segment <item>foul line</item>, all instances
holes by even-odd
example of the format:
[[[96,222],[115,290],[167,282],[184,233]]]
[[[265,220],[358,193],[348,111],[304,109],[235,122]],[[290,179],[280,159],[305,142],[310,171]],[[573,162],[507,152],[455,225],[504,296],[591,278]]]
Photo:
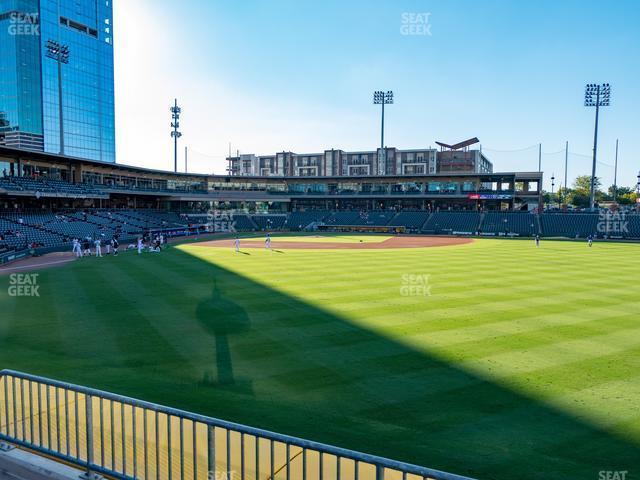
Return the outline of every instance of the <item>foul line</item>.
[[[74,260],[72,259],[67,259],[63,260],[60,260],[44,263],[35,264],[22,266],[0,268],[0,273],[13,270],[30,269],[36,269],[42,267],[44,267],[61,263],[67,263]]]

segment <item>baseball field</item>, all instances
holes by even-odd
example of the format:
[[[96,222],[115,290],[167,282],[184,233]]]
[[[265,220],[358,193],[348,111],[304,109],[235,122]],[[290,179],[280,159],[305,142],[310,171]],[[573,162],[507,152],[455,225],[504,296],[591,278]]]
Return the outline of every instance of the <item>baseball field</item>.
[[[241,240],[241,252],[235,253],[231,240],[174,245],[160,254],[125,252],[118,257],[87,258],[37,272],[37,295],[11,296],[10,276],[0,276],[0,366],[98,388],[250,425],[482,479],[599,479],[602,472],[628,471],[627,480],[640,479],[640,245],[630,244],[543,241],[538,249],[530,240],[487,240],[422,246],[390,237],[340,235],[325,237],[274,237],[272,250],[265,250],[263,238]]]

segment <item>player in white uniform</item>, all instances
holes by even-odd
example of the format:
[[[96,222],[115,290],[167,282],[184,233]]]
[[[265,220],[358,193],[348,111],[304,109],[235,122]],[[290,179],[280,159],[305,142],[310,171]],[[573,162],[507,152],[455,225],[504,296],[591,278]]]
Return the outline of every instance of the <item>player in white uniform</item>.
[[[265,240],[265,248],[270,250],[271,248],[271,239],[270,234],[267,233]]]
[[[75,238],[73,240],[73,252],[75,255],[75,256],[79,258],[82,257],[82,253],[81,246],[79,239]]]
[[[137,249],[139,256],[142,252],[143,248],[143,242],[141,237],[138,237],[137,244]]]
[[[237,236],[235,239],[235,251],[238,252],[240,251],[240,240]]]
[[[101,246],[101,241],[99,238],[94,241],[95,249],[95,256],[98,257],[102,257]]]

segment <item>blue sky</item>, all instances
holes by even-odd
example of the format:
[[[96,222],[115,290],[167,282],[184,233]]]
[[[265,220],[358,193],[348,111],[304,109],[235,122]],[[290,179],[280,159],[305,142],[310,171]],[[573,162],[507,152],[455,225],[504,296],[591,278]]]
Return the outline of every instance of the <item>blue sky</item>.
[[[620,139],[619,184],[634,185],[640,165],[636,154],[640,104],[640,6],[639,2],[523,1],[306,1],[118,0],[115,5],[117,144],[119,162],[158,168],[173,168],[173,151],[169,131],[169,106],[177,96],[183,109],[181,150],[189,145],[189,171],[223,173],[229,145],[241,152],[263,154],[277,151],[318,152],[326,148],[375,149],[379,142],[379,109],[372,105],[372,91],[393,89],[396,103],[387,109],[386,145],[401,148],[418,148],[477,136],[496,170],[537,170],[537,143],[543,143],[543,171],[563,182],[564,142],[570,141],[569,179],[590,172],[594,111],[583,106],[584,83],[607,82],[612,83],[612,106],[602,110],[598,173],[608,185],[612,180],[616,137]],[[403,35],[401,29],[407,15],[428,13],[429,35]]]

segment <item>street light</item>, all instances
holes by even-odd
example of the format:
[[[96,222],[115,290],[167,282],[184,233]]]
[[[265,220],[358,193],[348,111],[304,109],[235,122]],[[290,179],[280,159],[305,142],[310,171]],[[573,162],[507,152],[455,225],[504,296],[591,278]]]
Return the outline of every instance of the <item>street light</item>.
[[[373,104],[380,104],[382,109],[381,136],[381,152],[380,159],[378,167],[378,174],[385,175],[386,154],[384,144],[384,106],[387,104],[394,104],[394,95],[392,91],[382,92],[384,91],[375,91],[373,98]]]
[[[595,185],[597,150],[598,127],[599,113],[599,108],[611,105],[610,102],[611,89],[610,84],[606,83],[602,84],[587,84],[585,88],[585,98],[584,105],[587,107],[596,107],[594,135],[593,159],[591,180],[590,203],[590,208],[593,210],[595,206]]]
[[[174,140],[174,172],[178,173],[177,172],[177,144],[178,140],[182,135],[182,133],[178,131],[179,125],[179,121],[181,112],[181,108],[178,106],[177,99],[174,100],[174,106],[170,108],[172,115],[172,119],[171,126],[173,129],[171,132],[171,136]]]
[[[551,181],[552,181],[552,185],[551,200],[553,203],[554,196],[555,178],[554,174],[552,174]]]
[[[59,112],[59,119],[60,127],[59,131],[60,135],[60,154],[64,156],[64,132],[63,109],[62,84],[62,64],[69,64],[70,50],[68,45],[61,44],[54,40],[48,39],[46,46],[46,56],[56,61],[58,73],[58,90]]]

